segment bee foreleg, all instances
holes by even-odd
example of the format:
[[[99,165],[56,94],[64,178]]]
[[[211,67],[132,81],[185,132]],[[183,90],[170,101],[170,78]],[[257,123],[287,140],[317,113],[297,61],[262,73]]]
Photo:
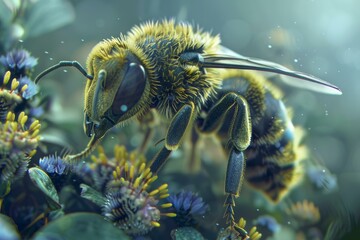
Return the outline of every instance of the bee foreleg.
[[[179,146],[183,137],[189,128],[193,119],[194,111],[194,103],[184,104],[180,109],[175,115],[171,121],[170,125],[165,138],[165,145],[156,155],[153,159],[150,168],[153,173],[157,173],[166,161],[172,150],[176,150]]]

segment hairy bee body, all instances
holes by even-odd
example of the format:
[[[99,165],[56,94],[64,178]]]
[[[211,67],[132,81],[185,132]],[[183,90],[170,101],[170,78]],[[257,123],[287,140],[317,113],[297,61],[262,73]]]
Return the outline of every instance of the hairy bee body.
[[[154,24],[150,23],[132,29],[128,35],[107,43],[113,44],[111,51],[116,52],[116,46],[126,46],[138,58],[149,74],[150,84],[151,101],[144,104],[156,109],[165,119],[170,119],[179,111],[180,107],[189,102],[195,102],[195,118],[199,117],[197,122],[202,122],[198,114],[211,108],[221,97],[230,92],[236,92],[246,99],[250,108],[252,128],[252,139],[251,144],[245,152],[246,158],[246,169],[245,178],[250,184],[264,192],[272,201],[278,201],[298,179],[299,169],[297,162],[297,147],[295,143],[294,127],[281,100],[281,92],[260,76],[250,71],[209,69],[205,71],[197,66],[183,64],[180,60],[180,55],[187,52],[216,53],[219,49],[219,39],[201,31],[194,31],[190,25],[182,24],[176,25],[172,21]],[[228,141],[229,137],[228,133],[233,119],[233,109],[229,111],[217,134],[224,142],[224,146]]]
[[[69,161],[81,159],[88,155],[111,128],[129,121],[134,118],[148,124],[149,114],[154,110],[169,122],[163,146],[152,159],[150,169],[156,174],[162,167],[172,151],[179,147],[186,133],[194,126],[194,147],[197,140],[196,133],[201,134],[215,133],[228,151],[228,162],[225,180],[225,191],[227,195],[225,202],[227,219],[234,225],[233,216],[234,197],[239,195],[243,176],[256,188],[262,191],[273,201],[279,201],[297,181],[302,172],[298,164],[301,157],[300,137],[294,129],[290,116],[283,103],[280,91],[261,76],[248,70],[264,71],[284,75],[292,78],[289,84],[325,93],[341,94],[340,90],[335,86],[311,75],[294,71],[273,62],[242,56],[220,45],[220,38],[184,23],[176,24],[173,20],[159,22],[149,22],[132,28],[128,34],[99,42],[88,55],[86,71],[77,61],[62,61],[39,74],[35,82],[48,73],[60,67],[69,66],[76,67],[87,79],[85,90],[84,117],[84,132],[91,138],[87,146],[82,152],[65,157]],[[149,125],[141,148],[147,144],[151,131]]]

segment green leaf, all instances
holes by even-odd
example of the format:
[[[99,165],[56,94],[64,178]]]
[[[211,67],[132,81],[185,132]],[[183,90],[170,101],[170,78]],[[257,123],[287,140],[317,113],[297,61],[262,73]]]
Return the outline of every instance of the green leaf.
[[[106,200],[106,198],[99,192],[89,186],[85,184],[81,184],[80,187],[82,189],[81,194],[82,197],[89,200],[94,203],[98,205],[99,206],[103,206]]]
[[[52,222],[37,232],[32,240],[46,240],[50,239],[63,240],[74,240],[83,239],[90,240],[109,239],[113,239],[130,240],[130,238],[126,235],[119,229],[115,227],[112,223],[105,221],[103,217],[100,215],[92,213],[72,213],[74,214],[69,214],[57,220]]]
[[[28,170],[30,178],[37,188],[41,190],[45,195],[50,208],[50,210],[57,210],[61,208],[61,206],[59,202],[59,198],[56,190],[49,176],[42,170],[38,168],[34,167]]]
[[[1,214],[0,215],[0,233],[1,239],[8,240],[16,240],[21,239],[17,229],[17,227],[12,220],[12,219],[5,215]]]

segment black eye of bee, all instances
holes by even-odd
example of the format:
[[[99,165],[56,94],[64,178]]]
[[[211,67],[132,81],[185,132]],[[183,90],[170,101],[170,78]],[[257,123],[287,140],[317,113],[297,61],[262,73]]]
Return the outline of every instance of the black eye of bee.
[[[127,71],[121,84],[117,92],[112,105],[112,111],[115,116],[118,116],[123,114],[130,109],[136,104],[138,103],[144,91],[146,83],[146,76],[145,71],[142,65],[135,63],[130,63],[128,67]]]

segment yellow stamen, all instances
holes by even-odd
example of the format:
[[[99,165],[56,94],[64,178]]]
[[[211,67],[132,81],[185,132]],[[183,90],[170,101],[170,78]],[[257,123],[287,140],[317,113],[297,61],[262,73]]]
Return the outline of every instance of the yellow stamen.
[[[121,175],[121,169],[118,165],[116,168],[117,176],[120,177]]]
[[[140,175],[144,170],[146,166],[146,164],[144,162],[140,165],[139,170]]]
[[[125,172],[128,173],[129,169],[129,163],[127,161],[125,164]]]
[[[149,174],[151,170],[149,169],[151,168],[147,168],[146,170],[145,168],[144,175],[145,176],[147,176],[145,178],[147,179],[148,178],[147,174],[148,176],[148,172]]]
[[[175,217],[178,215],[175,213],[163,213],[162,215],[169,217]]]
[[[161,199],[166,198],[170,196],[170,194],[163,194],[158,197]]]
[[[39,122],[39,120],[35,120],[30,126],[29,130],[32,131],[34,129],[39,125],[40,125]]]
[[[158,177],[156,174],[155,176],[151,177],[148,182],[149,184],[155,181]]]
[[[11,72],[9,71],[7,71],[4,76],[3,85],[5,85],[9,82],[11,74]]]
[[[97,157],[93,155],[91,155],[91,160],[95,163],[97,163]]]
[[[134,175],[134,173],[135,169],[133,165],[130,166],[130,171],[129,175],[130,179],[133,179]]]
[[[19,80],[18,82],[16,78],[15,77],[12,81],[11,86],[11,90],[14,91],[19,85]]]
[[[133,187],[136,188],[140,185],[140,181],[142,180],[142,176],[140,176],[136,178],[134,182]]]
[[[118,176],[116,171],[113,171],[113,177],[115,180],[118,179]]]
[[[164,184],[159,187],[158,188],[159,191],[161,191],[165,189],[167,189],[168,185],[169,184]]]
[[[155,221],[151,221],[151,225],[154,227],[160,227],[160,223]]]
[[[39,133],[40,132],[38,128],[37,130],[36,130],[31,134],[31,138],[33,138],[37,137],[37,136]]]
[[[129,159],[131,163],[134,163],[136,159],[136,153],[132,152],[133,153],[130,153]]]
[[[150,195],[148,196],[153,196],[159,193],[159,191],[160,190],[156,189],[154,190],[148,194]]]
[[[173,204],[171,203],[166,203],[159,206],[163,207],[161,208],[168,208],[173,206]]]
[[[20,123],[23,128],[24,126],[24,125],[27,121],[28,120],[28,116],[24,115],[20,120]]]
[[[144,191],[150,186],[146,183],[145,183],[142,188],[143,192]]]
[[[28,87],[28,85],[26,84],[21,88],[20,92],[22,93],[25,92]]]
[[[107,163],[107,158],[105,154],[103,153],[99,153],[99,158],[102,165],[106,165]]]
[[[11,123],[12,129],[14,132],[18,129],[18,123],[17,122],[13,122]]]

